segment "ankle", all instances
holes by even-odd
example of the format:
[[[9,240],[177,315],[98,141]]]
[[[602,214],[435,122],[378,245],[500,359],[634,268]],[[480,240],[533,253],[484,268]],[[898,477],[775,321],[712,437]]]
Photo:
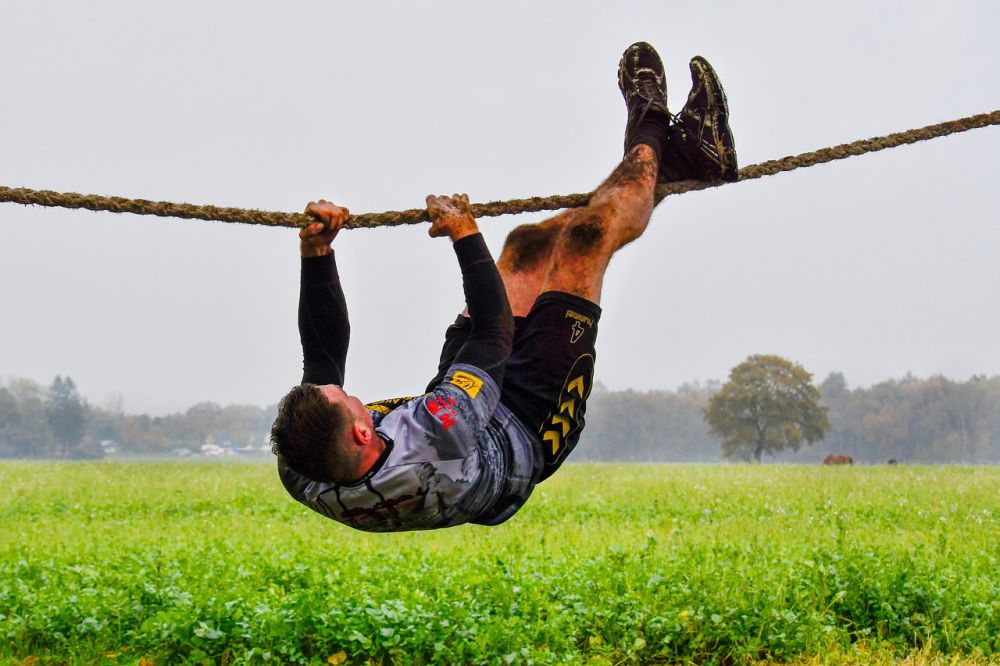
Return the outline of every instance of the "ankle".
[[[644,161],[649,160],[653,160],[656,167],[660,164],[667,141],[665,136],[661,137],[658,132],[647,132],[645,133],[636,133],[631,139],[625,150],[625,159],[632,157]]]
[[[636,159],[645,161],[651,159],[658,159],[656,149],[652,146],[646,143],[638,142],[626,152],[626,157],[630,156]]]

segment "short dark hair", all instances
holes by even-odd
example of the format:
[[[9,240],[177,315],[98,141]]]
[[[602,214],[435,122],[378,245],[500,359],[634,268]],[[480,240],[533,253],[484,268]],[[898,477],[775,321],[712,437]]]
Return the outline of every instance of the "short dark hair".
[[[350,416],[343,406],[331,404],[315,385],[307,383],[292,388],[279,403],[277,417],[271,429],[272,452],[282,457],[288,466],[303,476],[318,482],[340,482],[351,481],[358,461],[350,455],[344,441],[344,431]]]

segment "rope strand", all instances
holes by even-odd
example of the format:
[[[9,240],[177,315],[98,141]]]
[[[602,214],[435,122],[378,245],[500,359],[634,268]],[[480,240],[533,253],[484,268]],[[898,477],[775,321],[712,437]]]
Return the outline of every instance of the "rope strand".
[[[6,187],[0,186],[0,202],[123,213],[284,227],[303,227],[315,219],[304,214],[154,201]],[[739,170],[739,181],[749,180],[806,167],[966,131],[1000,124],[1000,110],[879,137],[870,138],[752,165]],[[471,209],[477,218],[587,206],[591,193],[580,193],[474,204]],[[406,210],[353,215],[344,228],[370,228],[427,222],[429,218],[425,209]],[[671,195],[725,185],[726,182],[689,180],[658,185],[656,192],[657,201]]]

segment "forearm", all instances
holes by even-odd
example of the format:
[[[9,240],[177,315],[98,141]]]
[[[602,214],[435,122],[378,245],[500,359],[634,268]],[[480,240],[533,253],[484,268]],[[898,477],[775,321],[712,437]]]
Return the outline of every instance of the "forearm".
[[[453,244],[462,271],[464,292],[471,321],[471,334],[455,357],[455,363],[464,363],[481,368],[488,373],[498,385],[502,384],[504,364],[510,353],[513,339],[514,324],[504,285],[491,255],[481,234],[477,233],[462,238]]]
[[[334,254],[302,258],[298,323],[303,353],[303,383],[343,385],[345,364],[350,334],[350,328],[346,302],[340,282]]]

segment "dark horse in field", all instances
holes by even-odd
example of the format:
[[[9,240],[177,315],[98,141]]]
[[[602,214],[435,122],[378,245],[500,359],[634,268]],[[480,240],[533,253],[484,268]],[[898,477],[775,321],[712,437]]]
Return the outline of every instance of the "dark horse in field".
[[[823,465],[853,465],[853,458],[847,455],[829,454],[823,461]]]

